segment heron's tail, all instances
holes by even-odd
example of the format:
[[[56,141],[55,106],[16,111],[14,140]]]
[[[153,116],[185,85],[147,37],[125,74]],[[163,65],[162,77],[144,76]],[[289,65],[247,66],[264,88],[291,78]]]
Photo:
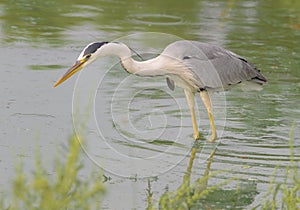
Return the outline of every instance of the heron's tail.
[[[251,81],[260,85],[263,85],[267,83],[267,79],[259,72],[258,71],[259,74],[255,77],[251,79]]]

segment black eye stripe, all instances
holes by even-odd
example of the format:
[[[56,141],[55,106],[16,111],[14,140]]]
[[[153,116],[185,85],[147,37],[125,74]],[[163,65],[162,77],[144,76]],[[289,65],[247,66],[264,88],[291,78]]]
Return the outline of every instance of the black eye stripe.
[[[83,54],[83,56],[85,56],[89,54],[91,54],[97,51],[97,49],[98,49],[102,46],[108,43],[109,42],[97,42],[90,44],[85,50]]]

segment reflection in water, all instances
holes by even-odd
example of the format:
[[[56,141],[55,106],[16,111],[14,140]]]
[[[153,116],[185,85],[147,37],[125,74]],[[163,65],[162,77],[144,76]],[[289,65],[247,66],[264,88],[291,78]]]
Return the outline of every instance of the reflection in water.
[[[180,25],[182,24],[181,20],[182,21],[180,17],[176,16],[169,15],[153,14],[135,14],[133,15],[132,16],[132,22],[135,23],[142,24],[155,25],[159,24],[160,25],[168,25],[166,26],[175,25]]]
[[[230,206],[229,209],[245,207],[253,202],[254,198],[258,193],[256,183],[251,181],[245,182],[242,184],[238,183],[236,187],[232,189],[223,189],[222,187],[228,185],[233,181],[239,179],[235,178],[231,178],[217,183],[214,182],[210,185],[208,184],[209,180],[228,171],[227,170],[211,171],[211,167],[217,148],[215,147],[210,153],[203,176],[194,180],[192,179],[193,170],[193,166],[195,159],[199,158],[196,154],[203,150],[196,146],[192,148],[186,171],[183,177],[182,184],[175,190],[170,192],[167,187],[165,193],[160,197],[159,204],[160,209],[202,209],[219,208],[226,209],[226,206]],[[153,209],[153,193],[151,190],[151,183],[148,179],[147,197],[148,205],[147,209]]]

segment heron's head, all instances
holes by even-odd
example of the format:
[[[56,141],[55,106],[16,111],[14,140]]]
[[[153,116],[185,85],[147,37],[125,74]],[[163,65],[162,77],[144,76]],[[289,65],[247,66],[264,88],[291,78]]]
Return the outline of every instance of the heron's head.
[[[106,51],[103,46],[107,45],[110,42],[93,42],[95,43],[91,43],[85,47],[81,53],[73,66],[69,68],[65,74],[52,86],[55,87],[59,85],[70,77],[77,72],[87,65],[93,62],[96,58],[106,56]]]

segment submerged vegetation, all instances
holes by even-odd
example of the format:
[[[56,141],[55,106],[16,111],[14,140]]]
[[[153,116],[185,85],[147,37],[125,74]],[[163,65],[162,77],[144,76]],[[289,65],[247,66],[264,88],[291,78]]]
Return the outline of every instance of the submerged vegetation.
[[[102,174],[95,175],[93,172],[86,180],[79,178],[79,172],[82,167],[79,157],[80,157],[82,139],[76,135],[73,135],[69,140],[69,146],[65,161],[56,157],[54,174],[49,175],[49,173],[42,165],[41,158],[38,151],[36,157],[36,167],[32,176],[25,176],[22,165],[17,168],[16,172],[16,176],[13,183],[13,189],[11,198],[11,202],[9,202],[5,205],[6,202],[2,198],[2,207],[1,209],[14,210],[24,209],[29,210],[75,209],[99,209],[101,204],[101,199],[105,191],[102,181]]]

